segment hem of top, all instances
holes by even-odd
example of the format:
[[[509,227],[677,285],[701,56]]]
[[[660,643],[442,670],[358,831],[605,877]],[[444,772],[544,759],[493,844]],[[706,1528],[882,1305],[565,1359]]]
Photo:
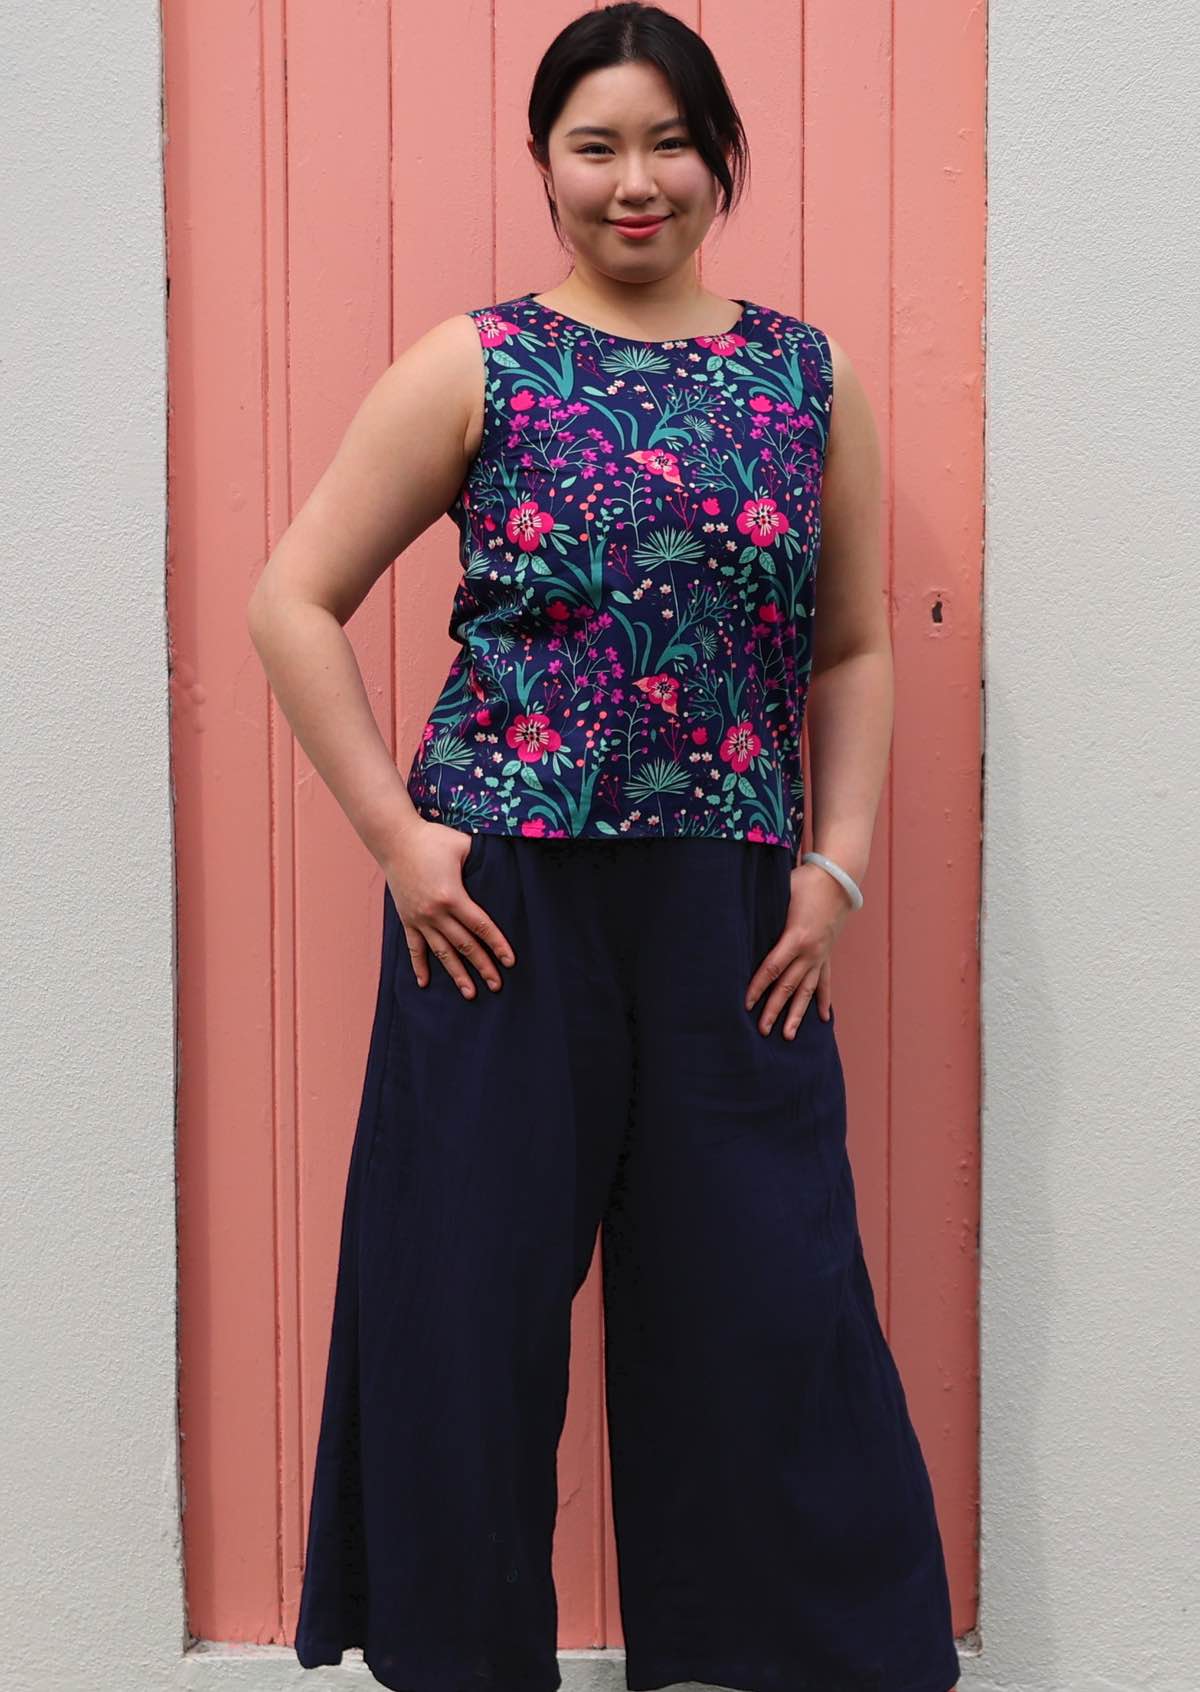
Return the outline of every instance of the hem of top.
[[[423,820],[436,821],[467,835],[486,834],[507,838],[561,844],[569,842],[592,841],[614,844],[629,840],[670,842],[683,840],[728,843],[785,849],[795,860],[798,848],[786,838],[772,840],[728,834],[664,834],[654,829],[614,831],[610,834],[603,831],[584,831],[578,834],[526,834],[513,829],[475,826],[432,817],[420,811]]]
[[[662,1688],[691,1682],[722,1688],[726,1692],[806,1692],[809,1683],[805,1677],[797,1681],[795,1668],[778,1675],[760,1677],[744,1665],[684,1658],[680,1659],[642,1659],[643,1667],[630,1669],[627,1658],[625,1679],[628,1692],[661,1692]],[[962,1677],[962,1663],[956,1649],[953,1666],[898,1684],[890,1683],[883,1689],[876,1679],[865,1680],[860,1676],[851,1681],[834,1681],[823,1675],[810,1683],[812,1692],[954,1692]]]

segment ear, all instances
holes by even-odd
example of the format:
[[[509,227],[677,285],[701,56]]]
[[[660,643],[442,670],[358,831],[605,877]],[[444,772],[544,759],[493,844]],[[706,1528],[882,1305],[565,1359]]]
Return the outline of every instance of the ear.
[[[552,175],[548,167],[541,162],[537,155],[534,140],[530,133],[526,138],[526,145],[534,164],[542,178],[545,191],[551,207],[557,212],[557,204],[552,189]]]
[[[526,137],[526,145],[535,166],[546,181],[548,188],[550,185],[550,174],[548,168],[538,159],[533,138],[531,134]]]

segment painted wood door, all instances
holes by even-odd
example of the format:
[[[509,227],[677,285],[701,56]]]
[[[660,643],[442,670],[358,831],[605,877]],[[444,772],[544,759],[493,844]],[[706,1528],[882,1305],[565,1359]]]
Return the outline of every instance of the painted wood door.
[[[179,891],[181,1378],[187,1584],[191,1633],[215,1641],[291,1642],[295,1621],[345,1178],[373,1008],[383,879],[274,708],[244,625],[245,602],[266,556],[323,468],[367,387],[396,353],[442,315],[558,282],[565,269],[524,144],[524,103],[540,52],[581,7],[558,0],[451,0],[431,8],[378,0],[164,0],[170,369],[168,584]],[[970,1],[695,0],[673,7],[712,44],[750,133],[753,183],[741,210],[702,252],[707,284],[808,316],[846,346],[871,394],[884,448],[888,591],[897,665],[897,728],[862,913],[845,928],[833,969],[862,1229],[877,1298],[934,1480],[960,1637],[976,1623],[978,1148],[977,912],[979,895],[985,12]],[[597,1255],[574,1312],[571,1394],[559,1461],[561,1507],[555,1544],[561,1647],[622,1644],[607,1482]],[[404,768],[452,654],[445,621],[458,570],[452,525],[440,520],[381,581],[348,627],[380,728]]]

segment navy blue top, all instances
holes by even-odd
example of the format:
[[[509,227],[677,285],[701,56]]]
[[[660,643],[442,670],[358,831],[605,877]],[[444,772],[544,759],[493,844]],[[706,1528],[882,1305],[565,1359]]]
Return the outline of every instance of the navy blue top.
[[[407,779],[408,792],[421,815],[464,830],[539,837],[718,837],[799,847],[804,809],[801,730],[810,677],[821,488],[832,393],[829,340],[811,323],[746,301],[732,332],[650,342],[600,332],[525,295],[470,312],[479,334],[487,377],[482,444],[448,513],[460,530],[461,575],[448,630],[461,647],[429,716]]]

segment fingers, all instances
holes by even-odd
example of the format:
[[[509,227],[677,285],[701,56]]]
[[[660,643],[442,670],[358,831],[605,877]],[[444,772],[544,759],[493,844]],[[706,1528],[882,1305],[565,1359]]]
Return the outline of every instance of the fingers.
[[[784,1037],[790,1040],[794,1038],[797,1030],[806,1012],[816,988],[818,977],[817,972],[812,972],[810,976],[804,980],[795,988],[791,1001],[791,1008],[784,1023],[783,1030]],[[769,1020],[765,1032],[770,1032],[771,1023]]]
[[[752,978],[746,995],[745,1008],[751,1010],[766,989],[770,989],[758,1023],[759,1031],[767,1036],[784,1010],[791,1004],[782,1031],[785,1038],[793,1039],[820,979],[820,968],[802,955],[789,956],[777,946],[765,957]]]
[[[512,951],[503,933],[486,911],[463,894],[456,905],[448,905],[437,917],[417,926],[415,930],[407,929],[409,950],[418,984],[424,987],[429,979],[425,959],[426,948],[451,977],[465,998],[474,998],[476,990],[474,980],[465,964],[472,963],[493,992],[501,988],[501,977],[496,965],[496,957],[508,968],[515,962]]]

